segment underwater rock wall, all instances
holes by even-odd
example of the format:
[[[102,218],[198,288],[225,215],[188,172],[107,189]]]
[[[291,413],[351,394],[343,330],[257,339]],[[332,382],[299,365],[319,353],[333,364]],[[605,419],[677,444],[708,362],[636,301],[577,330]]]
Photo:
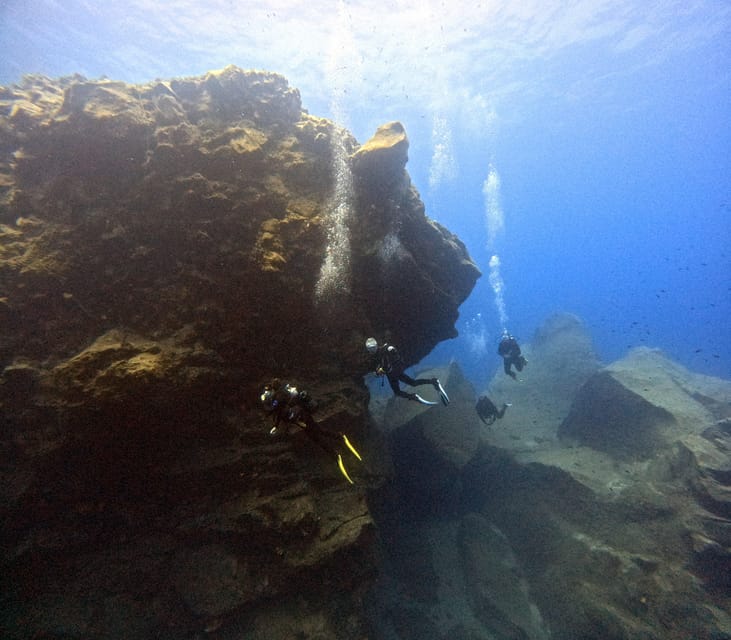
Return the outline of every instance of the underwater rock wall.
[[[302,111],[299,94],[281,76],[229,67],[203,76],[133,85],[107,80],[26,78],[20,86],[0,88],[0,402],[2,406],[2,636],[172,638],[238,633],[254,638],[365,638],[360,600],[374,573],[372,520],[362,491],[346,484],[333,461],[300,434],[272,439],[255,403],[261,385],[277,375],[310,391],[319,403],[316,419],[327,428],[346,432],[368,454],[365,338],[369,335],[395,340],[408,362],[416,362],[440,341],[453,336],[457,310],[480,275],[460,240],[428,218],[406,171],[408,140],[400,123],[385,124],[363,147],[335,124]],[[352,180],[349,250],[340,292],[319,300],[314,289],[328,249],[328,207],[335,184],[331,163],[334,135],[347,147]]]

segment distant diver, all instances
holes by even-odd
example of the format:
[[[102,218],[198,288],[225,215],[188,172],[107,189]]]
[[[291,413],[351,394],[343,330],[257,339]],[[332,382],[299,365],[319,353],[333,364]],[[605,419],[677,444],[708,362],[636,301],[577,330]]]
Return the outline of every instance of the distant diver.
[[[368,352],[372,355],[377,357],[377,364],[375,370],[377,376],[386,376],[395,395],[413,400],[425,405],[435,405],[439,403],[426,400],[415,393],[409,393],[402,390],[399,383],[402,382],[410,386],[432,385],[438,392],[441,400],[446,407],[449,403],[449,398],[438,378],[422,379],[413,379],[405,373],[405,365],[396,347],[387,343],[379,346],[375,338],[371,337],[366,340],[365,346]]]
[[[280,424],[295,425],[304,430],[306,435],[310,438],[329,454],[336,458],[339,470],[349,483],[354,484],[345,466],[343,459],[344,452],[342,445],[359,461],[363,461],[361,456],[344,433],[336,434],[319,426],[312,416],[316,408],[316,404],[307,391],[299,391],[295,386],[274,381],[263,388],[260,398],[264,411],[272,417],[273,423],[270,434],[274,435],[278,431]]]
[[[511,366],[515,366],[517,371],[520,373],[527,364],[527,360],[521,353],[520,347],[516,339],[504,329],[498,348],[498,354],[503,357],[504,372],[514,379],[517,379],[516,373],[511,370]]]
[[[502,407],[499,411],[494,403],[486,396],[481,396],[478,400],[475,408],[478,415],[485,425],[491,425],[498,419],[502,419],[507,409],[511,405],[507,403],[503,403]]]

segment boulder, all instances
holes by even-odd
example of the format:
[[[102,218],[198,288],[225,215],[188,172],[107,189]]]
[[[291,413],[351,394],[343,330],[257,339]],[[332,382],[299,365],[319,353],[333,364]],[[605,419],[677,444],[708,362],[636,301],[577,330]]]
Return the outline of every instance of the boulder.
[[[619,458],[630,459],[645,459],[651,457],[662,445],[661,433],[665,428],[670,429],[676,424],[673,415],[661,406],[648,401],[640,394],[635,393],[615,379],[609,371],[601,371],[585,383],[575,401],[569,414],[559,428],[559,436],[599,450],[603,450]]]
[[[466,592],[476,616],[496,638],[525,638],[529,640],[542,640],[550,637],[538,609],[531,599],[528,583],[523,575],[523,570],[516,558],[505,535],[480,514],[469,513],[462,519],[458,540],[465,578]]]
[[[714,382],[701,392],[702,379],[665,358],[660,352],[643,347],[634,350],[627,357],[604,368],[588,380],[578,392],[570,411],[559,430],[560,436],[625,459],[647,459],[676,441],[688,438],[695,439],[715,421],[707,402],[723,405],[723,396],[729,392]],[[713,394],[705,404],[700,398],[709,397],[703,394]]]

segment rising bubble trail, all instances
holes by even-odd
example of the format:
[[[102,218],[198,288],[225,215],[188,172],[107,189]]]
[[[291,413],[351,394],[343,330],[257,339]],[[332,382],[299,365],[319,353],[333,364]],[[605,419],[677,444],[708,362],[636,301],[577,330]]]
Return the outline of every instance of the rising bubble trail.
[[[493,255],[490,259],[489,264],[490,270],[489,277],[489,281],[495,296],[495,302],[501,326],[505,331],[507,324],[507,316],[504,299],[504,283],[500,271],[500,259],[498,255]]]
[[[505,226],[500,191],[500,177],[494,166],[490,164],[487,176],[483,185],[483,191],[485,211],[485,220],[488,240],[487,245],[490,250],[495,250],[499,237],[503,234]],[[505,285],[500,272],[501,262],[497,253],[493,253],[489,262],[489,281],[494,293],[495,302],[501,326],[505,330],[507,323],[507,316],[504,298]]]
[[[488,175],[483,185],[483,192],[485,208],[485,218],[488,240],[488,248],[494,249],[497,241],[504,230],[504,218],[500,194],[500,176],[492,164],[489,167]]]
[[[350,241],[348,221],[352,206],[353,190],[353,182],[345,142],[345,133],[341,131],[336,133],[334,128],[332,139],[332,155],[334,178],[334,189],[326,210],[327,245],[317,284],[315,289],[317,300],[322,301],[339,294],[347,294],[350,289]]]
[[[347,131],[334,124],[330,137],[333,179],[333,191],[325,209],[325,225],[327,229],[327,244],[315,292],[317,301],[322,302],[350,292],[350,262],[351,250],[348,224],[354,196],[353,180],[346,141],[348,136]],[[337,123],[346,126],[346,115],[343,102],[355,58],[357,53],[348,20],[345,4],[341,0],[334,27],[326,67],[326,73],[331,94],[329,107]]]

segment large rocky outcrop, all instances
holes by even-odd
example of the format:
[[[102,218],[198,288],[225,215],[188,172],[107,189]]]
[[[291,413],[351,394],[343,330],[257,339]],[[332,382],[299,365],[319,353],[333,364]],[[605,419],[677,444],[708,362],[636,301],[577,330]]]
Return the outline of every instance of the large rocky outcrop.
[[[362,485],[370,472],[363,343],[367,335],[391,335],[411,363],[453,334],[458,308],[479,275],[459,240],[428,217],[405,169],[408,141],[398,122],[386,125],[363,147],[335,124],[302,111],[299,94],[280,75],[229,68],[199,77],[132,85],[106,80],[27,78],[21,85],[0,89],[0,378],[2,483],[2,631],[4,637],[152,637],[365,638],[361,599],[374,574],[372,519],[361,488],[348,486],[333,461],[300,434],[272,439],[255,403],[261,383],[279,375],[308,389],[319,403],[317,418],[324,428],[347,432],[365,454],[365,467],[351,469]],[[318,298],[315,287],[331,241],[331,211],[339,196],[351,209],[344,228],[350,248],[337,292]],[[338,196],[332,154],[345,148],[345,170],[353,170],[353,192]]]
[[[577,394],[570,411],[558,430],[559,437],[626,459],[647,459],[676,442],[696,437],[713,422],[712,409],[724,404],[722,399],[712,397],[724,394],[724,385],[692,374],[664,358],[659,352],[644,348],[633,351],[625,358],[600,370],[585,383]],[[704,403],[704,394],[711,394]]]

